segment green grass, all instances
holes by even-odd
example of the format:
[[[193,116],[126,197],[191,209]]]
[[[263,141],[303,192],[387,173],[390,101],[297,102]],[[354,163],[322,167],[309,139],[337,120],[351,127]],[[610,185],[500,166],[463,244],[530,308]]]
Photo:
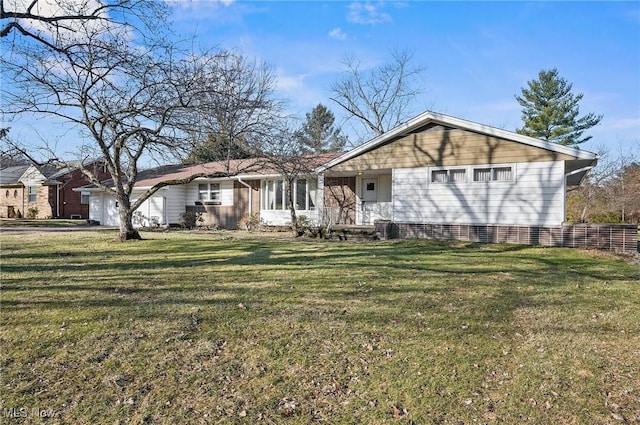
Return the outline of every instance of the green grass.
[[[45,423],[86,424],[146,423],[385,424],[459,424],[482,423],[585,424],[632,423],[640,421],[640,269],[635,259],[579,250],[427,241],[353,243],[292,240],[278,236],[254,237],[239,233],[144,233],[144,241],[117,244],[115,232],[27,233],[4,230],[0,234],[2,246],[2,282],[0,346],[2,373],[0,395],[3,423],[42,423],[37,414],[52,415]],[[23,412],[24,419],[8,419]]]
[[[0,227],[7,229],[14,227],[54,227],[52,228],[61,227],[69,227],[86,226],[87,224],[86,220],[73,219],[0,219]]]

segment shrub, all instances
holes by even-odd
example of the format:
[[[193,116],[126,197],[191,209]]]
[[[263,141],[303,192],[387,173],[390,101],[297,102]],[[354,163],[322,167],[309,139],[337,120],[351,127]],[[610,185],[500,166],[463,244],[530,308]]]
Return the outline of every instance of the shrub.
[[[39,211],[37,207],[31,207],[27,209],[26,218],[29,219],[36,219]]]
[[[203,224],[204,220],[201,212],[187,211],[181,215],[182,223],[182,227],[189,229],[192,229]]]
[[[238,227],[248,231],[252,231],[260,229],[264,225],[263,221],[259,218],[259,213],[255,212],[257,213],[249,214],[247,213],[242,216],[238,223]]]
[[[142,226],[146,218],[140,211],[135,211],[132,216],[132,223],[137,226]]]

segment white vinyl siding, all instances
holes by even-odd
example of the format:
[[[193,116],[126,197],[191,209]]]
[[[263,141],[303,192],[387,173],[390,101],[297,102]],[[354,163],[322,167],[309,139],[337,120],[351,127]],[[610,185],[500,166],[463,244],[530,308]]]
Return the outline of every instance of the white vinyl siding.
[[[177,224],[182,222],[182,215],[185,211],[186,199],[187,186],[181,185],[177,185],[175,186],[170,186],[163,189],[163,194],[166,198],[166,214],[167,224]]]
[[[540,162],[512,164],[507,172],[507,166],[476,166],[470,167],[474,181],[452,185],[431,182],[433,168],[426,167],[420,168],[394,169],[394,182],[393,219],[398,222],[433,223],[528,225],[560,225],[564,220],[564,163],[560,162]],[[485,184],[478,184],[476,180],[476,170],[490,170],[481,175],[492,178]]]

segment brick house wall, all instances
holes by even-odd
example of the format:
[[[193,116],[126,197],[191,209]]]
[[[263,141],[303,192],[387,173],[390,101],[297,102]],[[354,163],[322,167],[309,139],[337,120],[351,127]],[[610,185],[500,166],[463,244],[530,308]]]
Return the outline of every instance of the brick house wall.
[[[15,181],[10,184],[0,187],[0,218],[14,218],[19,210],[22,217],[26,217],[30,208],[37,208],[38,212],[36,218],[69,218],[73,217],[87,219],[89,215],[89,206],[81,202],[81,193],[73,191],[73,189],[89,184],[89,180],[84,176],[80,170],[74,169],[64,173],[58,173],[54,168],[53,173],[46,172],[47,176],[52,176],[52,179],[43,181],[43,175],[37,171],[33,171],[33,179]],[[99,169],[95,169],[98,178],[102,180],[110,178],[109,174]],[[29,197],[30,187],[37,187],[35,202],[30,202]],[[101,163],[95,163],[96,168]]]
[[[21,186],[5,186],[0,189],[0,218],[14,218],[19,210],[22,215],[24,212],[24,188]]]
[[[74,218],[89,219],[89,204],[81,204],[82,194],[72,189],[80,187],[90,184],[89,180],[84,176],[80,170],[74,170],[56,179],[62,183],[59,193],[59,218]],[[104,180],[110,178],[109,174],[105,172],[100,172],[96,169],[98,180]]]
[[[55,193],[56,189],[55,185],[41,185],[32,187],[36,187],[36,198],[35,202],[30,202],[29,198],[30,188],[32,186],[25,186],[23,192],[23,198],[22,203],[24,207],[21,211],[24,218],[27,218],[30,209],[34,208],[37,209],[37,214],[34,218],[42,219],[55,217],[55,199],[52,195],[55,197]]]
[[[354,224],[356,216],[356,200],[355,177],[326,177],[324,184],[324,205],[325,209],[329,210],[332,215],[332,222],[336,224]]]

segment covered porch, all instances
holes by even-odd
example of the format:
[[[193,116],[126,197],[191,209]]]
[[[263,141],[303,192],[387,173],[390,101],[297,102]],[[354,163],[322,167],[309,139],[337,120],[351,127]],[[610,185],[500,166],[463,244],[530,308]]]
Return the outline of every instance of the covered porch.
[[[324,176],[324,216],[323,221],[332,225],[343,225],[372,226],[376,220],[392,220],[393,216],[392,201],[392,169],[381,169],[379,170],[366,170],[354,172],[329,173]]]

